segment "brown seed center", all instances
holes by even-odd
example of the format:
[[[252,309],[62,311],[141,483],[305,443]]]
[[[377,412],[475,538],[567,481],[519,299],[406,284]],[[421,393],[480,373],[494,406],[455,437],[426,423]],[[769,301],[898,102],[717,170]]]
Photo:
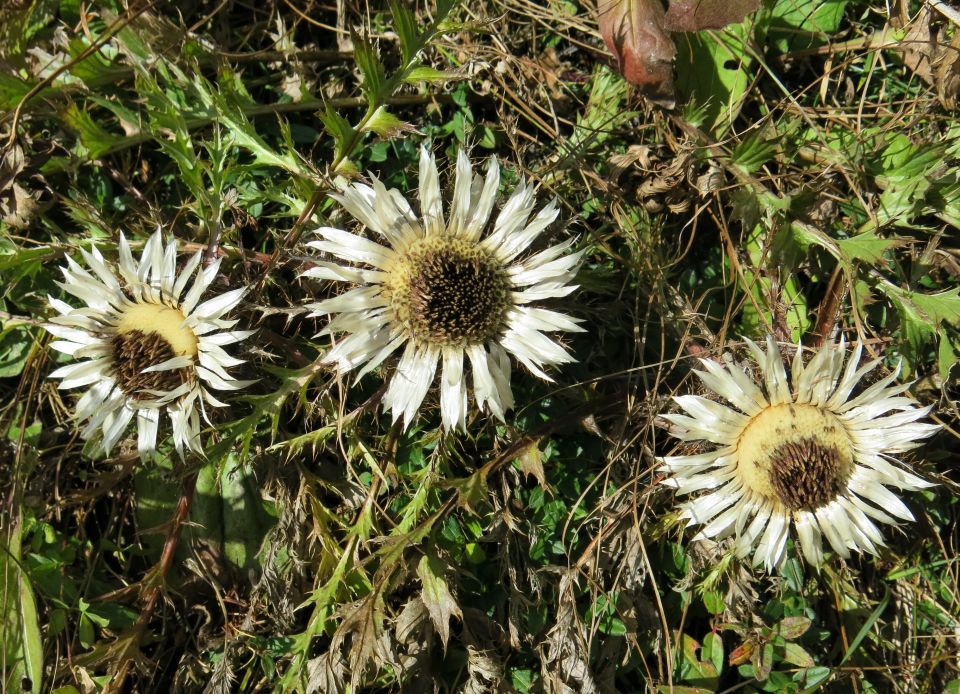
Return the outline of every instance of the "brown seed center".
[[[131,330],[116,335],[112,338],[113,364],[112,374],[121,390],[132,399],[145,399],[151,397],[144,390],[170,391],[179,387],[189,379],[189,372],[185,369],[179,369],[142,373],[143,369],[159,364],[177,356],[168,341],[156,332],[145,333],[139,330]]]
[[[461,345],[481,343],[491,338],[501,329],[508,296],[508,284],[502,268],[483,249],[456,239],[429,239],[409,251],[403,261],[396,288],[392,292],[398,317],[405,324],[415,339],[437,345]]]
[[[812,436],[783,443],[774,450],[770,459],[770,484],[781,502],[791,511],[814,510],[824,505],[841,494],[845,484],[845,466],[840,451],[833,446],[825,445]]]

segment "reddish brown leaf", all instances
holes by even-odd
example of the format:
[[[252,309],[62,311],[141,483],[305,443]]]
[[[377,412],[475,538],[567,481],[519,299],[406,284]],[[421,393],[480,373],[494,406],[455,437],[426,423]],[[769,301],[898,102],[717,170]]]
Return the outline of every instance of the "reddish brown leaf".
[[[675,45],[663,27],[665,15],[661,0],[600,0],[598,4],[598,18],[599,28],[607,46],[614,56],[617,68],[628,82],[640,86],[651,99],[667,107],[674,106],[673,83],[673,62],[676,51]]]
[[[640,87],[651,100],[668,108],[674,107],[673,69],[676,47],[669,34],[674,31],[696,31],[720,27],[742,20],[745,16],[759,7],[759,0],[669,0],[669,9],[665,11],[661,0],[598,0],[598,25],[605,42],[614,57],[617,68],[627,81]]]
[[[752,641],[746,641],[736,648],[730,653],[728,661],[731,666],[739,665],[748,662],[752,656],[756,648],[756,644]]]
[[[678,32],[690,32],[721,28],[729,24],[740,22],[748,14],[759,9],[760,0],[670,0],[668,9],[664,18],[664,27],[667,31]]]

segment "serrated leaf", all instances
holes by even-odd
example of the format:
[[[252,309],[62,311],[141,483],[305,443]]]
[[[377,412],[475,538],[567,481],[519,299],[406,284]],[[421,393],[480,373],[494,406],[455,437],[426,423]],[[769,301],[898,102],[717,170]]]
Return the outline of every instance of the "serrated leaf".
[[[386,139],[397,136],[405,132],[411,132],[415,131],[414,126],[401,120],[388,111],[385,106],[380,106],[365,123],[364,129],[374,132],[381,137]]]
[[[925,294],[917,292],[910,292],[909,296],[911,301],[936,324],[944,321],[955,325],[960,324],[960,288],[954,288],[935,294]]]
[[[455,481],[453,485],[459,488],[458,504],[471,512],[476,513],[479,504],[486,501],[488,496],[488,488],[485,469],[481,468],[467,478]]]
[[[422,599],[427,608],[435,627],[441,638],[445,650],[449,637],[449,623],[452,616],[462,617],[461,609],[454,599],[443,576],[443,565],[437,557],[426,554],[418,564],[417,573],[423,587]]]
[[[751,175],[770,160],[778,146],[764,137],[762,133],[757,132],[751,134],[742,140],[735,148],[731,155],[731,161],[745,172]]]
[[[374,101],[378,95],[386,79],[385,69],[376,49],[370,41],[353,32],[352,39],[354,46],[354,57],[362,78],[361,87],[369,100]]]
[[[541,487],[548,487],[542,462],[542,455],[535,442],[523,450],[518,459],[520,470],[526,474],[535,477],[539,483]]]
[[[348,157],[350,153],[345,150],[351,146],[349,145],[357,140],[357,134],[355,130],[348,121],[333,110],[331,106],[327,105],[323,112],[319,113],[319,117],[327,133],[333,137],[335,145],[335,157],[339,159]]]
[[[422,39],[417,27],[415,15],[406,5],[396,0],[390,0],[390,8],[393,19],[393,24],[400,42],[401,56],[404,64],[410,64],[414,59],[423,46]]]
[[[899,244],[901,240],[897,237],[889,238],[878,238],[875,229],[843,239],[836,240],[836,244],[842,256],[848,261],[859,260],[872,265],[877,265],[884,261],[883,254],[889,249]]]
[[[104,128],[88,113],[75,104],[71,104],[62,114],[63,121],[75,131],[81,143],[86,150],[86,156],[91,159],[96,159],[107,152],[125,138],[112,134]]]

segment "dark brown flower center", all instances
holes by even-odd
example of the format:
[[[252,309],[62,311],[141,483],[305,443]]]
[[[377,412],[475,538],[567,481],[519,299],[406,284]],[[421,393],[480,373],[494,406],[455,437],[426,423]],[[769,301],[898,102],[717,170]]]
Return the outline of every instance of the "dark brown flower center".
[[[139,330],[131,330],[117,334],[112,338],[111,345],[113,349],[113,364],[112,375],[123,392],[133,399],[150,398],[149,394],[141,392],[146,390],[163,391],[171,391],[181,386],[190,377],[187,369],[177,369],[143,373],[143,369],[159,364],[177,356],[168,341],[156,332],[145,333]]]
[[[844,459],[837,448],[827,445],[813,437],[806,437],[780,444],[771,454],[769,477],[771,486],[783,505],[792,511],[814,510],[828,503],[842,493],[846,484]]]
[[[424,247],[408,257],[409,271],[402,316],[416,339],[439,345],[460,345],[483,342],[492,337],[502,328],[504,312],[507,306],[507,282],[503,271],[490,256],[480,249],[465,243],[452,242],[445,245]]]

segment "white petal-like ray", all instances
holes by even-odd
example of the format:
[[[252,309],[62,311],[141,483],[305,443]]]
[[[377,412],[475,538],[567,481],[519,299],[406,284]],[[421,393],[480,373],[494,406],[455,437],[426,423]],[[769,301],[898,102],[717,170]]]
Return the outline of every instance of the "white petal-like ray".
[[[494,216],[501,179],[499,165],[493,156],[487,161],[485,175],[475,174],[467,154],[460,151],[448,187],[450,201],[445,217],[437,163],[425,147],[420,152],[418,188],[421,224],[403,195],[371,176],[372,186],[354,182],[332,197],[364,226],[385,239],[385,247],[339,228],[321,227],[308,246],[337,260],[321,259],[301,276],[355,285],[337,295],[309,304],[313,316],[330,316],[318,336],[332,336],[335,342],[323,359],[344,372],[355,369],[359,379],[403,347],[382,404],[405,427],[410,424],[440,370],[439,387],[441,422],[445,430],[465,427],[469,396],[467,384],[472,377],[474,400],[479,408],[502,420],[515,403],[510,385],[512,355],[538,378],[550,380],[545,367],[573,362],[573,356],[546,332],[582,332],[579,321],[554,310],[528,305],[543,299],[570,295],[577,287],[570,284],[584,253],[570,253],[572,238],[533,254],[527,248],[560,214],[555,200],[535,214],[536,188],[523,180]],[[510,291],[499,325],[483,338],[461,338],[461,342],[434,344],[411,326],[406,299],[413,273],[424,253],[455,247],[458,253],[471,248],[495,267],[499,264]]]
[[[221,317],[236,306],[246,289],[240,288],[198,303],[217,275],[220,259],[198,272],[203,252],[194,253],[178,274],[176,241],[165,243],[159,227],[147,240],[137,263],[122,232],[118,238],[118,263],[112,269],[96,246],[79,252],[89,271],[69,257],[63,271],[62,289],[87,305],[77,307],[52,296],[47,300],[58,314],[43,326],[58,339],[50,346],[78,360],[55,369],[49,376],[60,379],[59,389],[86,388],[77,401],[75,415],[84,439],[99,436],[99,446],[109,454],[136,418],[137,446],[142,459],[147,460],[157,448],[163,411],[170,417],[176,449],[200,452],[198,409],[206,403],[222,405],[204,387],[236,391],[252,382],[233,379],[225,369],[243,363],[227,354],[221,347],[247,338],[251,331],[228,331],[238,321]],[[197,339],[197,355],[179,354],[160,363],[137,364],[140,374],[186,372],[185,381],[167,390],[142,389],[135,383],[124,384],[123,370],[116,368],[113,341],[118,333],[128,331],[130,319],[138,331],[163,335],[165,330],[190,330]],[[184,317],[183,324],[170,326],[169,309],[177,309]],[[195,272],[196,276],[186,298],[179,300]],[[165,316],[151,323],[150,315]],[[157,315],[146,308],[156,305]]]
[[[419,172],[419,191],[421,208],[425,233],[429,236],[439,235],[443,232],[444,221],[438,171],[434,158],[426,148],[421,148]]]
[[[703,441],[714,444],[717,450],[663,457],[661,471],[672,475],[661,482],[681,495],[694,495],[682,505],[682,517],[703,526],[697,537],[735,537],[734,550],[740,558],[753,554],[753,562],[773,573],[783,560],[792,525],[795,532],[797,550],[812,566],[819,567],[825,561],[824,542],[842,559],[856,552],[875,554],[885,543],[879,525],[914,520],[914,513],[890,487],[915,491],[932,484],[905,469],[890,455],[914,448],[941,427],[923,421],[933,406],[922,407],[905,394],[910,384],[896,384],[899,368],[852,396],[863,378],[879,365],[878,359],[859,366],[863,349],[859,343],[849,351],[845,341],[825,343],[806,360],[799,346],[790,364],[790,382],[780,348],[771,335],[767,337],[765,350],[749,340],[745,342],[759,369],[765,395],[755,380],[726,354],[724,364],[702,359],[705,371],[694,371],[709,390],[736,406],[738,412],[708,397],[684,394],[673,399],[686,414],[666,413],[660,418],[672,424],[671,434],[683,441]],[[817,408],[832,415],[845,428],[853,458],[852,472],[842,480],[842,491],[816,508],[792,510],[770,489],[754,488],[738,466],[738,439],[752,420],[769,407],[785,403]],[[806,429],[796,436],[810,436]]]

